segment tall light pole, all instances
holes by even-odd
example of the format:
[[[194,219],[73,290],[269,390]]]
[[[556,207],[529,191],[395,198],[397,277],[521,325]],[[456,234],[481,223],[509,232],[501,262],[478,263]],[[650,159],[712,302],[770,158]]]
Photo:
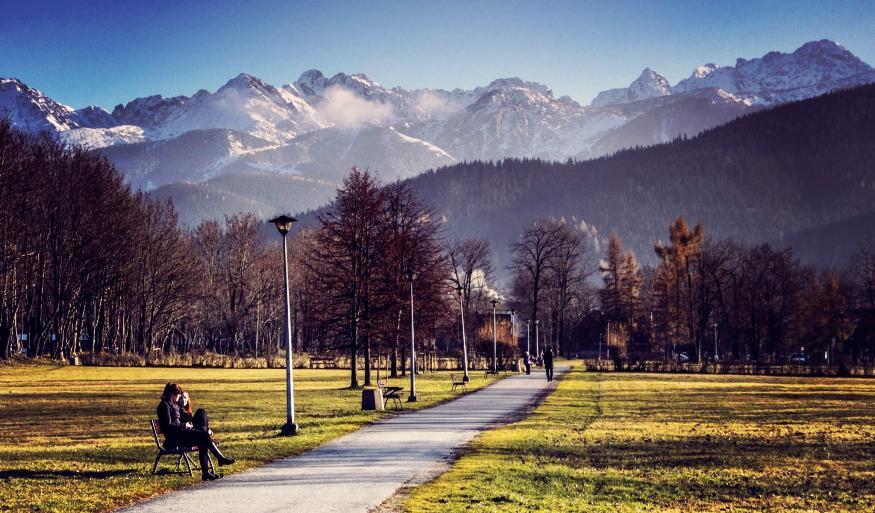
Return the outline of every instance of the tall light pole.
[[[714,331],[714,360],[716,364],[718,357],[718,323],[715,322],[713,325]]]
[[[287,215],[281,215],[269,221],[274,224],[282,236],[283,242],[283,261],[285,292],[285,340],[286,362],[286,405],[287,421],[280,431],[283,436],[295,435],[299,429],[295,421],[293,381],[293,366],[291,332],[290,295],[287,250],[287,236],[292,226],[297,220]]]
[[[536,353],[536,360],[540,357],[539,344],[539,324],[540,322],[537,318],[535,321],[535,331]]]
[[[515,309],[510,309],[511,323],[511,339],[514,350],[514,352],[519,349],[517,341],[515,334]]]
[[[494,298],[491,302],[493,309],[493,362],[492,369],[495,374],[497,371],[497,344],[496,321],[496,304],[497,302]]]
[[[527,351],[525,352],[529,353],[529,354],[531,358],[530,349],[530,320],[526,320],[527,334]]]
[[[408,398],[408,402],[416,402],[417,400],[415,389],[416,359],[415,348],[414,310],[413,282],[414,282],[416,276],[412,269],[408,273],[408,277],[410,284],[410,309],[411,323],[410,327],[411,331],[410,348],[410,394]]]
[[[461,331],[462,329],[463,356],[463,382],[469,382],[468,363],[468,359],[464,318],[464,303],[463,299],[464,295],[464,288],[460,286],[456,289],[460,302]]]

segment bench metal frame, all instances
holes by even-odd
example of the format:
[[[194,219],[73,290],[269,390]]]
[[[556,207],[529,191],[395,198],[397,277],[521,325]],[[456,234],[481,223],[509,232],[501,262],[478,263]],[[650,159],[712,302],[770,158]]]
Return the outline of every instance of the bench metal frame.
[[[173,471],[168,471],[168,473],[175,474],[183,474],[187,473],[193,477],[193,470],[201,470],[197,463],[188,454],[199,451],[199,446],[181,447],[170,449],[165,448],[158,436],[162,434],[159,421],[156,418],[149,421],[154,440],[158,451],[151,472],[153,475],[158,474],[157,468],[160,461],[163,456],[177,456],[175,467]],[[214,466],[208,453],[209,472],[215,472]],[[183,461],[186,466],[186,470],[181,469]]]
[[[467,392],[466,383],[464,379],[457,379],[457,374],[450,374],[452,382],[452,391],[456,391],[457,387],[462,387],[463,391]]]

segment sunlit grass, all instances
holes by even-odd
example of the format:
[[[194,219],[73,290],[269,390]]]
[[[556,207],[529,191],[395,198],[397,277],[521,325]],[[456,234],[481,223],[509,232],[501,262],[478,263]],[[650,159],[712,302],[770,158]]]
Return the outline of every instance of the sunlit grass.
[[[280,426],[285,422],[285,370],[57,367],[43,366],[0,367],[0,512],[104,512],[142,498],[198,481],[200,476],[150,475],[155,449],[147,421],[153,417],[164,383],[174,380],[190,392],[195,407],[208,409],[210,420],[224,451],[238,459],[234,466],[222,468],[222,472],[239,471],[287,455],[299,453],[392,413],[361,412],[359,391],[348,389],[349,370],[295,370],[296,411],[301,433],[294,437],[276,437]],[[417,403],[404,408],[420,408],[454,397],[448,372],[417,376]],[[472,373],[469,391],[490,383],[479,373]],[[409,385],[407,378],[389,381],[389,385],[405,386],[405,396]]]
[[[875,381],[856,379],[794,378],[623,374],[594,374],[575,369],[561,381],[558,389],[526,420],[484,434],[450,471],[433,482],[413,490],[403,506],[409,512],[543,511],[588,512],[816,511],[820,512],[875,511]]]

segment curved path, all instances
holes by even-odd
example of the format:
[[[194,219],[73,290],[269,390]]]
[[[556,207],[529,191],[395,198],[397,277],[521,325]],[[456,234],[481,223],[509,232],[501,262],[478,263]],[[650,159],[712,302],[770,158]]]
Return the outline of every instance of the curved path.
[[[442,472],[455,453],[481,431],[507,420],[532,406],[551,388],[542,370],[533,370],[533,374],[513,376],[443,405],[396,416],[365,427],[305,453],[280,460],[255,469],[226,477],[220,480],[169,493],[122,510],[127,513],[207,512],[214,513],[366,512],[378,506],[406,484],[422,482]],[[556,374],[561,374],[567,368],[557,367]]]

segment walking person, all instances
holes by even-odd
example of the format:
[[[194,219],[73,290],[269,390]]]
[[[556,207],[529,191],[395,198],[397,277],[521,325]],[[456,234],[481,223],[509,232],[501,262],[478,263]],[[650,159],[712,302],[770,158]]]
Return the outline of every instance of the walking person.
[[[530,376],[531,372],[531,358],[530,354],[527,350],[524,354],[524,361],[523,359],[525,370],[525,374]]]
[[[554,355],[551,347],[548,346],[545,350],[543,358],[544,360],[544,367],[546,372],[546,376],[548,381],[553,381],[553,371]]]

